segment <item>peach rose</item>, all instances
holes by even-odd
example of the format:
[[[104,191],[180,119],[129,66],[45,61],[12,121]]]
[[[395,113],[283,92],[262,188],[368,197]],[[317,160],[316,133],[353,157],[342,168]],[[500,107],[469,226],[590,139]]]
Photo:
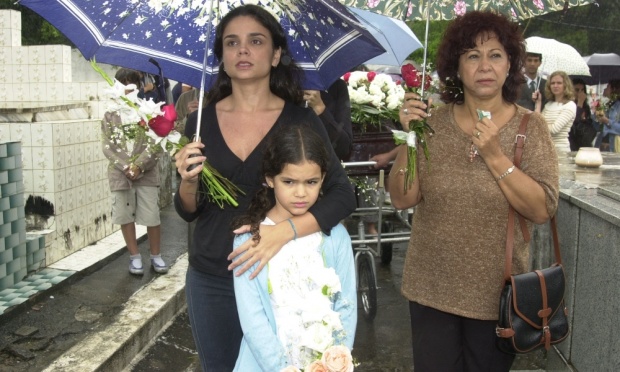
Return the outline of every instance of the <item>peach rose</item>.
[[[315,360],[304,369],[304,372],[329,372],[326,368],[321,360]]]
[[[326,368],[330,372],[350,372],[354,370],[354,367],[351,353],[349,349],[345,346],[340,345],[336,345],[329,348],[324,352],[322,357],[322,361]]]
[[[279,372],[301,372],[297,367],[293,366],[288,366],[284,368]]]

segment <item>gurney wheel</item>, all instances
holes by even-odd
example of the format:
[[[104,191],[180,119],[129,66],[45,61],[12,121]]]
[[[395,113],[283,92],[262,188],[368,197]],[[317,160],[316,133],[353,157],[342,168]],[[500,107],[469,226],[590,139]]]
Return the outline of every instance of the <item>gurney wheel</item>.
[[[371,321],[376,317],[377,305],[376,280],[374,271],[372,267],[372,262],[370,257],[366,254],[362,254],[359,258],[358,276],[359,280],[358,287],[358,291],[360,295],[360,301],[363,307],[364,317],[366,320]]]

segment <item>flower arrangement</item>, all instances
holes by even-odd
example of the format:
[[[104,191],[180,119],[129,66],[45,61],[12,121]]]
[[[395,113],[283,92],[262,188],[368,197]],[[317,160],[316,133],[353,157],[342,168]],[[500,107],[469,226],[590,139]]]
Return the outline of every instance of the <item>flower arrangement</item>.
[[[135,84],[124,85],[118,81],[112,79],[92,60],[91,65],[111,86],[105,93],[110,100],[108,111],[123,113],[126,121],[118,128],[114,128],[109,134],[116,142],[128,144],[140,136],[147,136],[149,140],[149,145],[146,150],[151,156],[160,151],[168,151],[172,156],[189,142],[188,138],[182,135],[174,129],[174,122],[177,117],[174,105],[165,105],[164,102],[155,103],[152,99],[146,100],[138,97],[138,90]],[[201,179],[205,186],[207,197],[222,208],[226,202],[235,207],[239,205],[235,199],[237,192],[242,192],[239,188],[223,176],[205,160],[201,174]]]
[[[340,278],[334,269],[330,267],[325,267],[320,257],[316,257],[316,251],[306,251],[302,249],[296,253],[301,256],[280,272],[272,272],[273,280],[268,281],[268,289],[279,294],[290,316],[281,317],[278,321],[278,336],[284,348],[289,366],[285,371],[298,371],[300,367],[305,371],[348,371],[353,369],[335,368],[337,361],[347,359],[352,366],[352,359],[350,353],[346,347],[338,345],[346,336],[342,321],[339,312],[334,310],[334,303],[341,288]],[[323,365],[324,369],[317,369],[319,364]],[[353,304],[344,304],[345,307]]]
[[[353,359],[350,351],[347,347],[340,345],[330,346],[322,355],[321,358],[310,363],[303,371],[306,372],[350,372],[354,371]],[[301,372],[301,370],[293,366],[289,366],[281,370],[281,372]]]
[[[414,182],[417,164],[418,141],[427,160],[429,157],[427,142],[427,137],[432,135],[434,131],[425,120],[411,120],[408,126],[409,132],[392,130],[396,145],[406,144],[408,148],[407,159],[407,167],[405,171],[405,181],[404,185],[405,189],[411,186]],[[401,72],[404,82],[404,91],[418,94],[423,99],[436,89],[436,85],[428,73],[424,78],[421,71],[417,70],[412,64],[406,64],[401,67]],[[426,70],[431,70],[428,66]]]
[[[378,74],[374,72],[354,71],[345,74],[342,78],[347,84],[349,96],[351,103],[351,118],[353,123],[361,126],[360,132],[365,132],[368,126],[380,128],[383,123],[387,121],[398,121],[398,109],[402,105],[404,94],[402,86],[393,81],[389,75],[385,74]]]

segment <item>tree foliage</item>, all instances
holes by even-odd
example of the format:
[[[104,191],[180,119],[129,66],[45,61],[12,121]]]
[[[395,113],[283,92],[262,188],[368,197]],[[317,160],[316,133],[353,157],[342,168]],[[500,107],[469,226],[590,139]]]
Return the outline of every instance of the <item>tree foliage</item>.
[[[33,45],[60,44],[73,46],[73,44],[61,33],[49,23],[36,13],[23,6],[14,4],[14,0],[0,0],[0,9],[10,9],[20,11],[22,20],[22,46]]]

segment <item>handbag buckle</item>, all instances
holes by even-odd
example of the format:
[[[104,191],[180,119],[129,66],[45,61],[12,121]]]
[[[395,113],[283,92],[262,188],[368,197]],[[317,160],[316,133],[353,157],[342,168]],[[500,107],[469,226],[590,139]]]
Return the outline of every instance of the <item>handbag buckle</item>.
[[[523,143],[525,143],[527,136],[523,134],[517,134],[515,137],[515,143],[518,143],[519,136],[520,137],[523,139]]]

